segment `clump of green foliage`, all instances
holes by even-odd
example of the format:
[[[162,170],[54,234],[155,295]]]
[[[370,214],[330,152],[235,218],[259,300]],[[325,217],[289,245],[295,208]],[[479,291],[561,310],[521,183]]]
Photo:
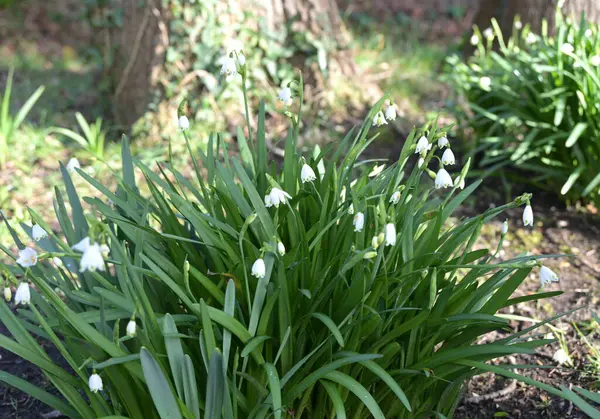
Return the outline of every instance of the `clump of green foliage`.
[[[484,153],[479,163],[486,173],[502,174],[502,168],[513,167],[525,170],[530,174],[522,177],[522,181],[555,191],[572,200],[585,199],[600,204],[600,124],[598,103],[600,99],[600,32],[598,26],[582,20],[578,23],[563,17],[558,11],[556,33],[550,35],[544,22],[541,36],[531,32],[528,25],[521,29],[521,23],[516,19],[512,35],[506,42],[496,22],[492,20],[492,27],[482,33],[476,28],[471,40],[476,47],[475,54],[465,62],[454,56],[448,58],[448,76],[466,98],[471,118],[464,118],[465,114],[459,111],[459,117],[473,129],[476,140],[474,151]]]
[[[7,222],[20,253],[17,263],[2,265],[8,286],[20,282],[15,300],[23,305],[16,315],[4,301],[0,302],[0,317],[12,337],[0,335],[0,346],[39,366],[62,399],[3,371],[0,380],[28,393],[70,417],[191,418],[305,418],[346,417],[405,418],[452,415],[467,378],[486,370],[537,385],[594,413],[594,409],[572,391],[541,384],[512,372],[512,366],[490,365],[485,362],[509,354],[529,354],[548,341],[530,333],[553,318],[489,343],[478,343],[478,337],[492,330],[511,331],[507,319],[497,313],[501,308],[556,295],[547,291],[512,299],[511,295],[539,264],[540,257],[524,255],[494,265],[491,251],[473,248],[483,225],[506,210],[529,202],[530,194],[450,225],[451,214],[473,193],[479,182],[460,188],[469,166],[465,166],[444,189],[434,189],[429,167],[438,159],[437,140],[447,132],[434,121],[411,132],[397,161],[376,170],[360,156],[376,138],[371,123],[381,112],[383,99],[371,110],[362,126],[349,132],[343,140],[302,158],[297,152],[303,93],[301,80],[292,84],[295,104],[285,112],[290,122],[283,161],[273,161],[266,143],[264,102],[258,110],[257,131],[237,132],[240,159],[231,156],[226,142],[211,136],[206,152],[195,149],[186,129],[182,134],[194,166],[192,179],[168,162],[160,163],[155,171],[132,156],[126,138],[122,144],[122,170],[117,191],[110,190],[82,170],[76,172],[95,188],[99,196],[83,198],[87,213],[67,170],[62,168],[66,194],[57,188],[55,208],[61,233],[52,232],[47,222],[31,209],[36,227],[23,226],[27,234],[37,235],[40,254],[25,245]],[[66,364],[53,361],[35,337],[54,345]],[[149,196],[141,194],[134,171],[143,172]],[[408,164],[420,157],[423,164]],[[8,247],[0,246],[13,259]],[[415,156],[418,142],[421,156]]]

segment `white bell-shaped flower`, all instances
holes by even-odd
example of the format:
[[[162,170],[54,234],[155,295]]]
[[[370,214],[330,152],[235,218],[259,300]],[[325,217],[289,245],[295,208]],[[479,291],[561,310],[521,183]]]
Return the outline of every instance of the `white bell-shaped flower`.
[[[12,291],[10,287],[11,286],[5,286],[3,293],[5,301],[9,302],[12,298]]]
[[[286,250],[284,245],[280,240],[277,245],[277,250],[280,256],[284,256],[286,252]]]
[[[38,224],[34,224],[32,228],[32,238],[36,241],[38,241],[48,236],[47,232],[40,226]]]
[[[566,54],[568,54],[573,53],[574,49],[573,45],[572,45],[568,43],[561,44],[560,51]]]
[[[81,168],[80,163],[77,158],[71,158],[67,163],[66,168],[69,173],[73,173],[76,169],[80,169]]]
[[[269,208],[273,206],[273,202],[271,198],[270,194],[266,194],[264,199],[265,205],[268,209]]]
[[[485,38],[489,40],[494,38],[494,33],[492,28],[491,27],[487,27],[482,33],[482,34]]]
[[[396,229],[394,224],[392,223],[388,223],[385,227],[385,245],[388,246],[394,246],[396,243]]]
[[[99,391],[103,391],[103,383],[101,378],[95,371],[90,377],[88,382],[89,388],[91,392],[96,393]]]
[[[88,236],[72,247],[72,249],[83,253],[80,263],[80,272],[88,271],[92,272],[97,270],[104,271],[104,254],[109,252],[107,245],[100,245],[97,243],[91,244]]]
[[[15,304],[20,305],[26,305],[30,303],[31,297],[29,284],[26,282],[21,282],[18,286],[15,295]]]
[[[401,195],[402,194],[398,191],[395,191],[392,195],[389,202],[393,204],[397,204],[399,202]]]
[[[280,89],[278,95],[280,101],[286,106],[291,106],[292,102],[292,92],[290,87],[286,86]]]
[[[33,267],[37,262],[37,253],[34,248],[28,247],[23,248],[25,249],[19,250],[18,254],[17,263],[24,268]]]
[[[132,338],[136,336],[136,330],[137,326],[135,320],[131,319],[128,323],[126,327],[126,332],[127,336],[132,337]]]
[[[504,235],[506,235],[508,231],[508,222],[506,219],[503,223],[501,230],[501,234]]]
[[[438,147],[441,149],[445,147],[449,147],[450,145],[449,141],[446,136],[444,136],[438,139]]]
[[[316,180],[316,175],[314,171],[308,164],[304,164],[302,167],[301,172],[301,179],[302,183],[311,182],[315,180]]]
[[[184,115],[183,115],[179,117],[178,122],[179,129],[182,131],[188,130],[190,126],[189,119]]]
[[[476,46],[479,42],[479,37],[475,34],[473,34],[470,39],[470,44],[474,46]]]
[[[272,188],[270,194],[269,194],[271,201],[272,205],[273,205],[277,208],[278,208],[280,204],[286,204],[289,199],[291,199],[291,196],[286,192],[278,188]]]
[[[559,278],[557,274],[552,271],[551,269],[544,266],[543,265],[540,269],[540,279],[541,285],[542,287],[553,282],[558,282]]]
[[[425,136],[421,136],[418,141],[416,146],[415,153],[416,154],[423,154],[430,150],[431,150],[432,146],[429,142],[427,138]]]
[[[354,216],[353,220],[354,230],[356,232],[360,232],[363,230],[364,226],[364,222],[365,218],[363,212],[359,212]]]
[[[441,160],[443,165],[454,165],[455,163],[455,157],[451,149],[447,148],[444,152]]]
[[[435,188],[437,189],[444,188],[448,188],[453,186],[453,182],[449,174],[444,168],[440,168],[436,175],[435,182]]]
[[[385,117],[388,121],[392,121],[396,119],[397,115],[396,108],[395,104],[390,104],[392,105],[388,106],[385,112]]]
[[[236,62],[233,58],[228,55],[224,58],[220,73],[228,77],[237,74],[237,66]]]
[[[532,209],[531,205],[528,204],[525,208],[523,214],[523,222],[524,226],[533,226],[534,222],[534,218]]]
[[[259,257],[254,263],[251,270],[252,271],[252,275],[258,278],[264,278],[266,270],[265,264],[263,259]]]
[[[534,33],[530,32],[529,32],[526,37],[526,43],[530,45],[536,43],[537,41],[537,37]]]
[[[379,111],[374,117],[372,125],[378,127],[379,127],[388,123],[387,122],[384,114],[383,111]]]
[[[244,54],[240,52],[237,55],[238,64],[242,67],[246,64],[246,58]]]
[[[564,349],[560,348],[554,353],[552,357],[554,361],[558,363],[560,365],[566,364],[570,364],[571,362],[570,356],[568,354]]]

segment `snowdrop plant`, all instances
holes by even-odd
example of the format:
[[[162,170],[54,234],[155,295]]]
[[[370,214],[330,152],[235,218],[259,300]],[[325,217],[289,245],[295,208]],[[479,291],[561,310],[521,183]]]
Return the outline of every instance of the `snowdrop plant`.
[[[28,303],[15,313],[4,300],[0,302],[0,318],[10,334],[0,336],[0,347],[34,363],[46,374],[51,393],[3,371],[0,381],[27,392],[68,417],[193,418],[306,418],[310,417],[401,418],[452,415],[467,378],[487,370],[520,379],[512,367],[487,362],[509,354],[530,354],[550,341],[531,333],[550,320],[524,327],[484,344],[477,338],[492,330],[510,331],[511,323],[496,312],[525,300],[510,297],[539,263],[540,256],[521,256],[495,264],[490,251],[473,247],[483,225],[532,199],[529,193],[470,218],[451,217],[456,209],[471,195],[480,182],[437,191],[425,168],[416,167],[417,158],[432,159],[437,150],[436,140],[448,129],[433,121],[409,133],[397,161],[390,161],[375,177],[369,177],[368,160],[361,155],[374,139],[372,123],[384,103],[385,97],[370,111],[362,125],[350,131],[344,139],[304,157],[311,167],[325,168],[309,187],[301,182],[303,160],[298,158],[301,115],[291,117],[283,159],[272,165],[265,132],[266,105],[259,105],[256,129],[238,130],[239,157],[230,155],[223,142],[209,137],[207,151],[194,148],[189,130],[181,131],[193,166],[191,179],[166,162],[157,171],[132,156],[125,137],[122,144],[122,171],[115,191],[78,169],[77,174],[97,190],[93,197],[84,197],[86,212],[68,171],[61,168],[65,189],[56,188],[56,215],[60,231],[54,231],[31,209],[32,220],[50,234],[40,242],[39,262],[27,267],[15,263],[4,266],[13,285],[32,283]],[[364,217],[356,234],[349,234],[358,224],[348,210],[352,204]],[[522,378],[556,395],[568,397],[564,390]],[[51,344],[63,358],[59,363],[44,351]],[[556,295],[541,292],[525,297],[534,300]],[[11,224],[7,223],[19,248],[24,248]],[[426,143],[417,156],[414,152],[421,136]],[[302,81],[298,80],[298,99],[301,107]],[[101,243],[110,243],[110,254],[104,253]],[[0,248],[15,260],[5,243]]]

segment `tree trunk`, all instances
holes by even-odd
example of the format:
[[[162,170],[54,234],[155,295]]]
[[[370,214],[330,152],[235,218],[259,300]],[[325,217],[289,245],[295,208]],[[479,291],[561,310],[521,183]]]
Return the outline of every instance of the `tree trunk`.
[[[548,27],[551,32],[555,30],[555,20],[556,0],[481,0],[479,10],[474,21],[482,30],[490,26],[490,21],[492,17],[496,18],[502,30],[503,34],[507,35],[511,33],[513,23],[515,16],[520,16],[521,21],[525,24],[530,24],[534,32],[540,33],[542,22],[545,18],[548,22]],[[587,20],[596,23],[600,23],[600,1],[596,0],[566,0],[562,9],[564,14],[573,18],[579,20],[583,11]]]

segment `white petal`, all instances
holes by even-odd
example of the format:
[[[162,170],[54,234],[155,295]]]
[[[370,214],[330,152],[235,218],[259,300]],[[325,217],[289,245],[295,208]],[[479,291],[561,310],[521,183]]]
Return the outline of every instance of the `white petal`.
[[[527,205],[524,210],[523,215],[523,224],[526,226],[533,226],[534,220],[533,212],[532,209],[531,205]]]
[[[448,172],[443,168],[441,168],[436,175],[435,182],[435,187],[436,189],[452,187],[453,186],[453,182]]]
[[[391,223],[388,223],[385,228],[385,240],[386,246],[394,246],[396,243],[396,232],[395,225]]]
[[[38,241],[48,236],[47,232],[41,227],[37,224],[34,224],[32,228],[32,236],[35,241]]]
[[[304,164],[302,167],[301,172],[301,179],[302,183],[311,182],[315,180],[316,180],[316,175],[314,171],[308,164]]]
[[[259,257],[254,263],[251,270],[252,271],[252,275],[258,278],[264,278],[266,270],[265,264],[263,259]]]
[[[178,121],[179,129],[183,131],[189,129],[190,125],[188,118],[184,115],[183,115],[181,116],[180,116]]]
[[[103,390],[103,385],[101,377],[98,374],[94,373],[90,376],[88,384],[91,392],[95,393]]]
[[[21,282],[18,286],[15,295],[15,304],[19,305],[25,305],[29,304],[31,297],[29,284],[26,282]]]
[[[127,336],[131,337],[135,337],[136,335],[136,324],[135,320],[130,320],[127,325],[126,328],[126,332]]]
[[[74,172],[75,170],[80,168],[80,163],[77,158],[71,158],[68,162],[66,166],[67,171],[70,172]]]
[[[18,255],[19,255],[16,261],[18,264],[24,268],[33,267],[37,262],[37,253],[34,248],[28,247],[23,248],[25,249],[19,250]]]
[[[455,157],[451,149],[447,148],[444,152],[442,156],[442,164],[447,165],[454,165],[455,163]]]
[[[354,229],[355,232],[361,232],[364,226],[364,215],[362,212],[358,212],[354,217],[353,221]]]
[[[90,237],[86,237],[79,242],[71,247],[72,249],[83,253],[84,252],[90,247]]]
[[[83,253],[80,263],[80,272],[90,271],[92,272],[96,270],[104,271],[104,260],[102,252],[100,246],[96,243],[92,244]]]

